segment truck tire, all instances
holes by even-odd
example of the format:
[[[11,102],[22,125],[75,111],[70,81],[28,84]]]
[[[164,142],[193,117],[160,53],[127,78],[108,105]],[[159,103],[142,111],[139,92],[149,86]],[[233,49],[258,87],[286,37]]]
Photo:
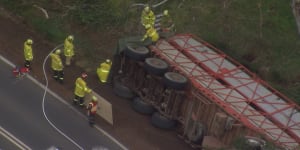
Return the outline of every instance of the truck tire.
[[[158,112],[156,112],[152,115],[151,120],[151,122],[153,126],[163,129],[172,129],[176,127],[177,122],[174,120],[169,119],[162,115]]]
[[[168,72],[164,74],[164,76],[163,81],[166,86],[170,88],[178,90],[182,90],[187,86],[188,80],[187,78],[180,74],[175,72]]]
[[[191,130],[188,134],[188,138],[193,144],[202,145],[204,139],[204,135],[205,136],[207,131],[205,130],[207,130],[204,124],[203,124],[199,122],[195,124],[196,128],[195,126],[195,130]]]
[[[153,114],[153,113],[155,110],[155,108],[151,105],[144,101],[139,97],[135,97],[133,100],[132,104],[132,108],[137,112],[142,114],[149,115]]]
[[[162,32],[159,34],[161,38],[167,39],[174,35],[174,33],[172,32]]]
[[[143,46],[140,46],[136,44],[130,43],[129,42],[126,46],[126,49],[124,50],[124,54],[131,59],[138,61],[142,61],[146,59],[144,58],[147,58],[149,54],[149,49]]]
[[[160,76],[161,75],[163,75],[168,69],[168,64],[164,61],[158,58],[146,58],[145,61],[145,69],[148,73]]]
[[[132,99],[135,95],[131,89],[130,89],[126,86],[120,81],[121,77],[120,76],[116,76],[113,81],[113,91],[115,94],[116,95],[122,98],[128,99]]]

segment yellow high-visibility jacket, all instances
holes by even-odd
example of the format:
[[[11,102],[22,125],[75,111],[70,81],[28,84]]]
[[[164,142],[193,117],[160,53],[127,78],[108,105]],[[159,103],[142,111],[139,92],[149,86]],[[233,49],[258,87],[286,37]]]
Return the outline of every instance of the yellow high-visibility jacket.
[[[54,53],[52,53],[50,54],[51,60],[51,68],[56,71],[62,71],[63,69],[63,65],[61,59],[59,55]]]
[[[154,26],[155,20],[155,16],[152,10],[149,10],[151,11],[147,13],[147,12],[143,10],[142,13],[141,18],[141,22],[143,26],[147,26],[145,25],[150,24],[152,26]]]
[[[156,42],[159,38],[159,34],[157,32],[155,28],[151,27],[146,31],[146,33],[143,38],[143,40],[149,37],[150,39],[151,37],[152,42]]]
[[[31,45],[26,44],[26,41],[24,44],[24,52],[25,60],[30,61],[34,60],[33,59],[33,56],[32,49]]]
[[[91,89],[87,87],[86,82],[80,77],[78,77],[75,82],[75,89],[74,94],[80,97],[84,97],[86,93],[90,93],[91,91]]]
[[[74,54],[74,46],[72,42],[71,42],[66,38],[64,42],[64,55],[67,56],[73,56]]]
[[[112,63],[108,63],[104,62],[102,63],[101,63],[99,68],[97,68],[97,74],[100,81],[101,82],[105,83],[106,81],[107,83],[107,78],[109,74],[111,67]]]

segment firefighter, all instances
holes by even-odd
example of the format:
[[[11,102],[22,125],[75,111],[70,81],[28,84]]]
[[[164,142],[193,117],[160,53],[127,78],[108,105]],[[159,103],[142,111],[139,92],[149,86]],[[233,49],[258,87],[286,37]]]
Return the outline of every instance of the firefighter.
[[[87,86],[85,81],[87,77],[87,74],[86,73],[82,73],[81,76],[76,79],[75,84],[75,88],[74,92],[75,96],[73,102],[76,105],[80,104],[78,105],[82,107],[84,106],[84,98],[86,93],[91,93],[92,90],[89,88]]]
[[[175,26],[171,17],[169,14],[168,10],[164,10],[162,18],[160,23],[162,31],[163,32],[167,32],[174,31],[174,26]]]
[[[92,101],[88,104],[87,108],[88,112],[87,111],[89,122],[89,123],[92,127],[95,123],[95,117],[97,112],[98,106],[98,101],[97,97],[93,96],[92,97]]]
[[[104,83],[107,82],[107,77],[108,79],[109,74],[112,64],[111,60],[109,59],[106,60],[106,61],[100,64],[99,68],[97,68],[97,74],[100,81],[100,82]]]
[[[151,40],[154,44],[159,38],[159,35],[154,27],[148,24],[147,26],[146,24],[146,30],[147,30],[144,36],[141,40],[142,41],[143,41],[148,38],[151,38]]]
[[[64,75],[63,71],[63,67],[64,67],[62,63],[61,56],[60,58],[61,51],[62,50],[58,49],[56,50],[55,51],[55,52],[50,54],[51,60],[51,68],[53,69],[54,75],[53,73],[53,78],[61,83],[63,83]]]
[[[25,61],[24,66],[27,68],[31,69],[31,62],[33,59],[32,47],[33,41],[32,39],[27,39],[24,43],[24,51]]]
[[[74,36],[70,35],[65,39],[64,44],[64,48],[65,62],[66,66],[69,66],[71,64],[71,60],[74,55],[74,46],[73,44]]]
[[[141,23],[145,28],[149,23],[149,25],[154,26],[155,20],[155,16],[152,10],[151,10],[149,6],[147,6],[143,9],[141,17]]]

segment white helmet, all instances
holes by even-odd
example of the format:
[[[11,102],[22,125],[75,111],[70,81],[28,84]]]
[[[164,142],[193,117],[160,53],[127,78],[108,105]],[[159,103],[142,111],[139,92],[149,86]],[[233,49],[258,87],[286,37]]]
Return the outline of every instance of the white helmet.
[[[66,38],[70,41],[73,41],[74,40],[74,36],[72,35],[70,35]]]
[[[55,54],[59,54],[57,55],[61,54],[61,50],[59,49],[58,48],[55,52]]]
[[[163,15],[167,16],[169,14],[168,11],[169,10],[164,10]]]
[[[144,11],[148,13],[150,11],[150,7],[148,6],[147,5],[144,9]]]
[[[106,63],[111,63],[111,60],[110,59],[106,59]]]
[[[27,39],[26,42],[26,44],[31,45],[33,44],[33,40],[31,39]]]

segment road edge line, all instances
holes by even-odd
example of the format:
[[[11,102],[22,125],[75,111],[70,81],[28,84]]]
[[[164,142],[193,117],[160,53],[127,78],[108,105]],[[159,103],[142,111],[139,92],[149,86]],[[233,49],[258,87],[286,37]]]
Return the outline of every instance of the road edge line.
[[[0,127],[0,134],[3,136],[16,146],[22,150],[31,150],[31,148],[24,143],[8,131],[1,127],[3,126],[0,126]]]

